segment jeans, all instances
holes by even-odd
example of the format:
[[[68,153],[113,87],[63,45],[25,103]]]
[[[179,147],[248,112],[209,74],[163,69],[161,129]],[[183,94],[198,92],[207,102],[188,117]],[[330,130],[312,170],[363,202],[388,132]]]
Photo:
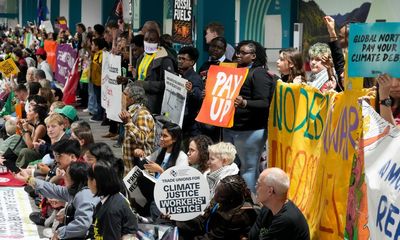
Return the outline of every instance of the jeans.
[[[96,113],[93,117],[93,119],[98,120],[103,120],[104,110],[102,106],[101,105],[101,88],[102,87],[93,85],[94,92],[96,99],[97,105],[97,109]]]
[[[96,97],[94,91],[94,85],[90,82],[89,81],[88,88],[88,109],[90,113],[95,114],[97,113],[97,102]]]
[[[230,142],[235,145],[241,164],[240,171],[241,175],[244,179],[246,181],[247,185],[251,192],[255,193],[255,187],[259,174],[259,169],[260,157],[264,149],[263,146],[265,145],[267,137],[267,130],[265,129],[254,130],[244,131],[240,131],[228,129],[223,129],[223,138],[225,142]]]

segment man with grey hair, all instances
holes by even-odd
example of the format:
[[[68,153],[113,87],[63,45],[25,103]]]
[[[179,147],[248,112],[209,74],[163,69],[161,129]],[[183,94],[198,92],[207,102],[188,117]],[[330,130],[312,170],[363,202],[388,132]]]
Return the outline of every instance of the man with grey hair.
[[[153,117],[147,107],[147,97],[143,88],[132,84],[129,82],[123,92],[128,110],[120,112],[119,116],[123,123],[125,128],[125,132],[122,152],[123,150],[123,158],[125,169],[125,174],[127,174],[134,166],[133,162],[135,157],[143,157],[152,154],[155,138],[155,122]]]
[[[303,214],[293,202],[287,198],[290,183],[289,178],[283,170],[278,168],[268,168],[263,171],[259,177],[256,185],[257,195],[257,199],[263,206],[257,219],[249,233],[249,240],[260,239],[266,240],[269,239],[281,239],[302,240],[306,240],[310,239],[309,228],[306,220]]]

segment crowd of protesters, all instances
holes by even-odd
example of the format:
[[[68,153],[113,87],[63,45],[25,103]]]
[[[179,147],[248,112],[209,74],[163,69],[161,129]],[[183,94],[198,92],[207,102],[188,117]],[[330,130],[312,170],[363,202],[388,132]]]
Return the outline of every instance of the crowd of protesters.
[[[210,188],[211,202],[202,215],[188,222],[168,222],[179,228],[183,239],[310,239],[308,225],[303,215],[293,202],[288,199],[289,179],[286,173],[276,168],[260,169],[260,161],[267,139],[268,114],[277,79],[290,83],[308,84],[323,91],[343,91],[344,50],[336,33],[333,18],[324,17],[331,42],[317,43],[309,48],[311,74],[306,74],[302,54],[294,49],[282,49],[276,62],[279,73],[274,74],[268,69],[266,52],[259,42],[245,39],[233,47],[224,39],[224,27],[218,23],[210,23],[205,30],[209,56],[205,63],[198,62],[199,52],[195,47],[185,46],[175,52],[169,34],[162,34],[159,25],[153,21],[147,21],[136,35],[128,31],[120,23],[111,21],[105,26],[98,24],[89,29],[82,23],[77,24],[75,36],[64,28],[50,34],[33,26],[1,32],[1,60],[13,59],[20,71],[17,75],[1,80],[1,116],[5,120],[2,129],[3,141],[0,145],[2,165],[14,160],[19,170],[15,177],[27,183],[25,189],[40,207],[40,212],[31,213],[30,219],[36,224],[52,228],[47,237],[54,239],[135,239],[140,219],[147,216],[149,221],[169,220],[156,209],[153,198],[143,208],[129,198],[122,179],[134,166],[139,166],[156,177],[172,166],[192,166],[205,175]],[[240,68],[249,68],[248,75],[234,103],[236,109],[233,128],[220,128],[195,121],[203,100],[208,68],[224,62],[233,62]],[[69,44],[78,50],[80,82],[78,90],[79,102],[74,106],[64,104],[62,86],[56,82],[43,45],[46,39],[62,44]],[[121,57],[122,75],[117,77],[117,82],[122,85],[126,108],[118,114],[122,123],[108,120],[101,102],[101,81],[102,55],[105,50]],[[189,80],[185,86],[188,92],[185,113],[182,127],[167,120],[161,121],[156,117],[160,114],[165,85],[164,78],[165,70]],[[377,77],[380,114],[392,124],[400,124],[400,81],[387,75]],[[78,109],[92,115],[90,121],[109,126],[109,132],[101,137],[115,139],[114,147],[122,149],[122,159],[115,157],[111,148],[106,144],[94,139],[90,124],[78,119]],[[23,44],[27,31],[33,35],[34,41],[29,47]],[[161,131],[155,130],[159,120],[163,123]],[[194,70],[195,63],[200,66],[199,71]]]

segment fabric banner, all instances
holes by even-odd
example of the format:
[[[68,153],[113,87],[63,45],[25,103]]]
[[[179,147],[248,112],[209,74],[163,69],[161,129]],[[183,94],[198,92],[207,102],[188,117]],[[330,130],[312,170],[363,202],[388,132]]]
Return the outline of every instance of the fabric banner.
[[[71,105],[76,102],[76,92],[79,80],[79,59],[78,57],[75,61],[74,66],[68,77],[68,79],[63,90],[63,97],[62,101],[67,105]]]
[[[343,239],[346,220],[347,201],[352,164],[356,154],[356,145],[361,133],[362,125],[361,108],[358,102],[359,97],[366,95],[367,91],[348,91],[340,93],[330,92],[324,95],[317,89],[307,85],[289,84],[278,81],[276,91],[271,105],[270,112],[268,139],[269,147],[269,166],[280,167],[289,174],[291,183],[289,191],[289,197],[302,211],[308,222],[312,239]]]
[[[400,236],[400,195],[399,191],[400,187],[400,129],[390,124],[380,117],[365,101],[363,105],[364,129],[363,146],[365,158],[365,176],[367,185],[368,207],[368,225],[370,233],[370,239],[398,239]]]
[[[46,59],[50,66],[52,71],[54,72],[56,68],[56,60],[57,42],[55,41],[49,40],[45,40],[44,43],[44,48],[47,54],[47,58]]]
[[[24,45],[26,48],[30,48],[31,44],[34,43],[35,39],[34,35],[30,32],[26,32],[28,33],[24,33]]]
[[[214,126],[225,127],[232,127],[235,110],[234,103],[235,98],[239,95],[240,90],[247,76],[248,70],[247,68],[235,68],[218,66],[212,65],[208,72],[206,84],[206,95],[204,99],[199,113],[195,120],[197,121]]]
[[[350,24],[349,41],[349,50],[348,54],[349,62],[349,77],[375,77],[379,74],[386,73],[394,77],[400,77],[400,69],[397,67],[400,62],[400,23],[390,22],[379,22],[375,23],[370,23],[366,24],[362,23],[358,23]]]
[[[193,20],[193,0],[174,0],[173,3],[174,4],[173,9],[172,33],[173,40],[178,43],[185,44],[192,44],[192,36],[193,26],[192,28]]]
[[[186,102],[187,95],[187,91],[185,85],[187,80],[180,77],[165,70],[165,89],[162,103],[161,114],[165,116],[174,123],[178,124],[182,127],[183,120]]]
[[[4,240],[9,239],[40,239],[37,229],[36,225],[29,220],[29,215],[32,211],[29,198],[27,193],[21,188],[1,187],[0,190],[0,239]]]
[[[4,74],[7,78],[10,78],[12,74],[13,75],[15,76],[20,72],[14,61],[10,58],[1,62],[0,63],[0,72]]]
[[[55,78],[57,81],[63,84],[67,81],[69,75],[74,65],[75,61],[77,57],[77,50],[72,48],[73,47],[68,44],[61,44],[57,45],[56,55],[57,57],[56,61]]]
[[[121,75],[121,56],[117,55],[110,54],[109,52],[103,51],[102,57],[101,92],[101,103],[102,107],[106,110],[107,118],[118,122],[122,122],[118,115],[122,109],[122,86],[118,84],[116,80],[117,76]]]

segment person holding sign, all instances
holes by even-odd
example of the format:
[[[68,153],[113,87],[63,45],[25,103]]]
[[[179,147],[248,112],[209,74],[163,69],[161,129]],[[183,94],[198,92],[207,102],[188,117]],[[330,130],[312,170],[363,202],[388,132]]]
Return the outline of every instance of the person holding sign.
[[[241,174],[247,183],[251,191],[255,192],[255,186],[259,171],[259,160],[263,150],[267,137],[267,128],[270,102],[272,98],[275,86],[275,83],[271,75],[267,72],[266,65],[267,57],[264,48],[258,42],[247,40],[239,43],[237,48],[236,59],[239,68],[248,68],[249,72],[237,98],[234,103],[236,108],[234,119],[233,127],[229,129],[223,129],[223,135],[224,141],[230,142],[235,145],[241,164]]]
[[[192,220],[183,222],[175,222],[179,229],[180,236],[184,239],[222,239],[239,240],[246,236],[257,217],[256,207],[254,206],[250,196],[251,194],[243,178],[238,175],[224,177],[218,184],[214,198],[212,199],[209,207],[205,210],[203,214]]]

